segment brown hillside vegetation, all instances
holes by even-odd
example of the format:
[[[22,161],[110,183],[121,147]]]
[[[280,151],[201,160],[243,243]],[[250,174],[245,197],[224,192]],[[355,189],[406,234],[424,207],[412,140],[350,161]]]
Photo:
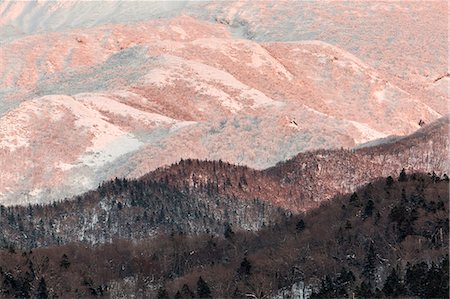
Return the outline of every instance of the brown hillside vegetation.
[[[252,198],[256,197],[294,212],[304,211],[317,206],[339,193],[353,192],[357,187],[368,183],[372,180],[382,176],[397,175],[404,167],[407,171],[430,172],[434,171],[441,175],[448,172],[450,168],[448,157],[449,116],[447,116],[421,129],[409,136],[395,139],[389,142],[354,150],[322,150],[299,154],[294,158],[263,171],[257,171],[241,166],[236,166],[221,162],[206,162],[186,160],[172,166],[161,168],[143,177],[147,180],[162,180],[175,187],[201,191],[213,184],[221,193],[242,198]]]
[[[79,241],[90,244],[107,243],[116,238],[133,240],[146,238],[161,233],[180,232],[221,234],[224,225],[231,224],[238,230],[256,230],[277,222],[292,213],[299,213],[318,206],[338,194],[348,193],[378,177],[397,176],[403,168],[426,172],[446,173],[448,169],[448,143],[446,139],[448,128],[448,117],[427,126],[410,136],[387,143],[354,150],[317,151],[303,154],[269,169],[260,171],[219,161],[184,160],[174,165],[156,170],[139,179],[134,180],[118,179],[103,183],[98,189],[77,197],[50,205],[21,207],[1,207],[0,212],[0,246],[7,247],[32,248],[41,246],[60,245]]]
[[[354,296],[360,298],[379,296],[393,297],[406,296],[428,298],[448,297],[448,249],[449,233],[448,206],[449,178],[432,175],[402,173],[398,176],[379,179],[351,194],[340,196],[305,214],[289,216],[284,220],[256,232],[234,231],[235,227],[226,227],[223,236],[204,234],[194,236],[176,233],[138,242],[121,240],[96,247],[87,247],[79,243],[23,251],[11,248],[0,251],[0,289],[3,297],[38,297],[38,294],[64,298],[109,296],[147,298],[151,296],[178,298],[205,297],[238,298],[249,294],[259,299],[283,293],[292,295],[291,286],[304,286],[300,291],[322,298]]]

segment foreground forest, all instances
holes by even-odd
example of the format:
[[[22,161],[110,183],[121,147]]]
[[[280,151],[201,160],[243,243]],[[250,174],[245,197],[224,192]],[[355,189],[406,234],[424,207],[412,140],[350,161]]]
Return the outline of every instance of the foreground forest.
[[[449,181],[447,176],[439,177],[434,174],[406,174],[403,170],[398,177],[380,178],[350,194],[341,195],[315,209],[296,215],[277,213],[278,220],[261,226],[261,230],[249,231],[238,225],[223,221],[219,235],[216,222],[208,233],[199,231],[195,234],[173,229],[171,233],[157,232],[151,237],[138,240],[118,238],[101,245],[87,246],[85,242],[74,242],[29,250],[27,242],[19,242],[20,247],[5,243],[0,253],[0,295],[6,298],[49,298],[100,297],[127,298],[133,295],[137,298],[249,298],[290,298],[306,296],[313,298],[348,298],[397,297],[448,298],[448,257],[449,223],[448,211]],[[104,190],[112,190],[113,186],[123,185],[124,181],[105,184]],[[1,218],[6,220],[14,209],[3,209]]]

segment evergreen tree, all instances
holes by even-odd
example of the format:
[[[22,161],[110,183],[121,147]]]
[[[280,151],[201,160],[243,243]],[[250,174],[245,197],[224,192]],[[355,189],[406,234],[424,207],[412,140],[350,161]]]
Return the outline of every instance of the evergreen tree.
[[[449,272],[448,255],[441,264],[440,267],[433,262],[427,274],[427,279],[425,297],[430,298],[448,298],[449,290]]]
[[[60,262],[60,267],[64,268],[65,269],[69,268],[70,264],[71,264],[69,260],[67,255],[63,253],[62,258]]]
[[[427,283],[428,265],[424,262],[422,262],[414,265],[408,263],[407,265],[405,279],[405,284],[406,290],[408,295],[412,296],[425,297],[425,288]]]
[[[238,289],[238,288],[237,286],[233,292],[232,298],[243,298],[245,297],[243,293]]]
[[[169,299],[169,295],[166,289],[165,288],[161,288],[158,290],[157,297],[159,299]]]
[[[449,178],[447,174],[443,174],[443,179],[444,181],[449,182]]]
[[[392,177],[390,176],[389,175],[386,179],[386,186],[391,187],[394,183],[394,181]]]
[[[431,177],[432,182],[435,183],[439,182],[440,181],[440,177],[433,171]]]
[[[345,224],[345,229],[348,229],[346,230],[351,229],[352,229],[352,225],[350,221],[348,219]]]
[[[38,286],[37,293],[36,297],[39,299],[45,299],[49,298],[46,284],[45,279],[42,277],[40,281]]]
[[[371,289],[370,286],[363,281],[364,282],[361,282],[360,286],[356,288],[355,293],[356,297],[359,298],[373,298],[374,296],[374,294]]]
[[[376,255],[375,250],[373,246],[373,244],[370,244],[369,248],[363,268],[362,274],[365,279],[366,283],[371,287],[375,280],[376,268]]]
[[[230,223],[225,223],[224,233],[224,237],[227,239],[233,238],[231,237],[235,234],[234,233],[231,227]]]
[[[406,182],[408,180],[404,167],[400,173],[398,180],[400,182]]]
[[[320,289],[319,290],[316,294],[315,292],[312,293],[310,298],[312,299],[327,298],[331,298],[335,297],[333,293],[334,293],[333,290],[334,289],[333,282],[330,277],[329,275],[326,275],[325,279],[322,280]]]
[[[371,217],[373,213],[374,208],[374,204],[373,200],[369,199],[366,204],[364,210],[364,215],[365,219],[367,217]]]
[[[181,294],[181,298],[186,299],[194,298],[195,296],[194,292],[192,292],[187,284],[184,284],[182,287],[180,294]]]
[[[350,197],[349,201],[352,203],[354,203],[358,201],[359,199],[359,198],[356,192],[354,192]]]
[[[249,262],[247,258],[244,258],[241,263],[240,266],[237,271],[240,277],[245,277],[250,275],[251,274],[251,270],[252,266],[250,262]]]
[[[200,298],[212,298],[211,293],[211,291],[208,285],[203,279],[201,276],[200,276],[197,282],[197,296]]]
[[[383,293],[388,297],[396,297],[402,295],[404,292],[404,286],[399,275],[397,269],[393,268],[390,274],[386,279],[385,283],[383,287]]]
[[[305,223],[303,219],[300,219],[296,225],[296,230],[299,232],[303,231],[305,228]]]
[[[336,276],[333,280],[328,274],[322,281],[321,286],[318,292],[314,292],[311,296],[311,298],[344,298],[348,297],[348,289],[351,287],[355,280],[355,278],[352,271],[348,271],[344,267]]]

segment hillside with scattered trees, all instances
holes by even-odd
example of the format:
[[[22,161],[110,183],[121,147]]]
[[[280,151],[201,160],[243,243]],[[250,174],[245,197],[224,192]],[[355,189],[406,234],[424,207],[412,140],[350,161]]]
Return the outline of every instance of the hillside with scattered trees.
[[[184,160],[176,164],[158,169],[144,176],[142,179],[163,181],[176,188],[193,189],[205,192],[209,192],[208,186],[213,187],[230,196],[245,198],[256,197],[283,208],[295,212],[302,212],[316,207],[340,193],[349,193],[379,177],[396,176],[404,168],[409,172],[435,173],[441,176],[450,169],[448,155],[449,117],[444,117],[418,130],[414,134],[378,144],[370,144],[365,147],[357,149],[318,150],[299,154],[292,158],[273,167],[263,170],[254,170],[244,166],[238,166],[219,161],[210,161]]]
[[[159,232],[151,238],[136,239],[118,238],[102,245],[88,246],[81,242],[73,242],[63,245],[22,250],[11,246],[0,251],[0,296],[21,298],[90,297],[105,297],[122,298],[134,295],[138,298],[249,298],[292,298],[302,296],[314,298],[352,298],[395,297],[438,298],[448,297],[448,254],[449,228],[448,207],[449,185],[447,176],[440,177],[434,174],[410,174],[403,171],[397,175],[378,179],[352,193],[341,195],[305,213],[286,215],[256,231],[248,231],[235,224],[224,224],[220,234],[214,234],[212,230],[191,235],[175,228],[172,233]],[[103,186],[106,199],[109,191],[118,186],[118,182]],[[33,216],[52,212],[52,206],[40,211],[33,210]],[[83,232],[74,230],[70,233],[78,235]],[[77,206],[77,201],[72,201],[73,207]]]
[[[256,230],[284,219],[290,212],[255,198],[240,198],[224,195],[212,185],[205,186],[209,191],[205,193],[194,190],[176,189],[163,182],[139,180],[115,179],[100,186],[95,190],[73,199],[47,205],[31,205],[27,207],[0,207],[0,246],[27,249],[78,242],[92,245],[111,242],[115,239],[140,240],[164,233],[168,234],[172,232],[197,234],[202,233],[221,234],[226,224],[245,230]]]

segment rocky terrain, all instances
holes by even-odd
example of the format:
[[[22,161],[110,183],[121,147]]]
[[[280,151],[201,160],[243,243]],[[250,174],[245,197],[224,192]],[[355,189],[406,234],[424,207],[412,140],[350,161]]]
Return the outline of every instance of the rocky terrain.
[[[392,135],[402,136],[418,130],[420,121],[429,123],[448,113],[446,54],[444,38],[446,25],[440,23],[445,3],[437,2],[427,6],[414,3],[386,6],[361,3],[350,9],[337,2],[325,7],[317,3],[297,3],[295,9],[283,2],[178,3],[146,5],[138,2],[125,6],[112,2],[101,8],[86,2],[38,3],[3,2],[0,7],[0,57],[0,154],[0,202],[5,205],[46,202],[72,196],[96,187],[100,182],[116,177],[136,178],[159,167],[177,162],[182,158],[220,160],[262,170],[301,152],[321,149],[352,148],[363,143]],[[385,55],[380,55],[363,35],[375,37]],[[303,18],[287,18],[290,10],[303,13]],[[377,17],[384,20],[383,27],[377,26]],[[421,13],[420,22],[416,22],[415,13]],[[309,12],[315,19],[314,23],[307,16]]]

